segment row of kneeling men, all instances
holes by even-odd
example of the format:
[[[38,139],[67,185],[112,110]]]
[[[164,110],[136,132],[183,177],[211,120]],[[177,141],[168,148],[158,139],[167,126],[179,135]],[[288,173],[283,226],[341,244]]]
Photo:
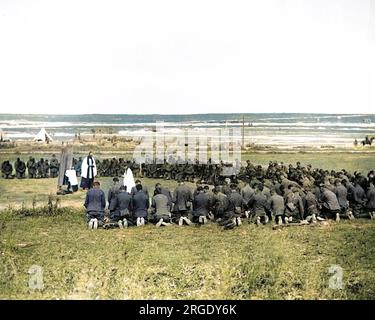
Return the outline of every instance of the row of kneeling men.
[[[155,186],[154,195],[150,198],[147,188],[143,186],[138,179],[135,186],[130,190],[119,183],[118,179],[114,177],[114,181],[108,192],[108,206],[104,191],[100,189],[100,182],[94,181],[94,188],[87,192],[85,203],[89,228],[95,229],[99,227],[109,228],[118,227],[140,226],[150,222],[159,227],[172,224],[185,225],[201,225],[212,219],[225,229],[231,229],[242,224],[244,219],[257,224],[266,224],[272,221],[280,225],[292,223],[315,223],[329,219],[336,219],[375,218],[375,187],[371,182],[366,194],[359,185],[353,186],[354,197],[348,197],[347,188],[338,181],[335,187],[323,184],[319,186],[300,188],[291,183],[286,188],[268,187],[259,182],[253,184],[247,183],[241,188],[229,181],[223,186],[216,186],[211,189],[206,185],[198,185],[193,192],[183,181],[179,181],[173,193],[159,183]]]

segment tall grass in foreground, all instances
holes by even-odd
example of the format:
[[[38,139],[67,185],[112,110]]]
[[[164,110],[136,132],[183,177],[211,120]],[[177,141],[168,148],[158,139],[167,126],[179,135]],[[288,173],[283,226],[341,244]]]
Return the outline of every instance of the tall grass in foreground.
[[[87,231],[83,210],[59,207],[54,198],[44,205],[14,210],[10,208],[0,213],[0,298],[23,299],[239,299],[373,299],[375,292],[375,223],[365,220],[331,222],[327,225],[314,227],[306,226],[274,230],[269,226],[257,227],[251,224],[245,224],[233,230],[223,231],[215,224],[211,223],[200,228],[175,226],[158,229],[150,225],[138,228]],[[29,288],[30,268],[34,264],[43,268],[43,290]],[[343,289],[333,289],[329,287],[329,280],[333,275],[328,270],[333,265],[339,265],[343,271]]]

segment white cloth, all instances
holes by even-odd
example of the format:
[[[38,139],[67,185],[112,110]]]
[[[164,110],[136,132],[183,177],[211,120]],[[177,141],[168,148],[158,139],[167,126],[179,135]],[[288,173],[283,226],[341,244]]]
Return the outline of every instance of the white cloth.
[[[93,157],[90,159],[89,160],[89,165],[88,162],[88,157],[85,157],[82,162],[81,169],[81,177],[83,177],[89,179],[93,179],[97,174],[97,170],[95,160]],[[93,176],[91,176],[92,174],[91,170],[89,170],[89,176],[87,176],[88,170],[88,165],[93,166]]]
[[[73,169],[69,169],[71,170],[66,170],[65,176],[66,175],[72,187],[73,186],[78,185],[78,179],[77,181],[76,171]]]
[[[124,178],[123,183],[127,188],[127,192],[129,192],[129,194],[134,186],[135,188],[135,182],[133,174],[131,169],[129,167],[126,172],[125,174],[124,172]]]

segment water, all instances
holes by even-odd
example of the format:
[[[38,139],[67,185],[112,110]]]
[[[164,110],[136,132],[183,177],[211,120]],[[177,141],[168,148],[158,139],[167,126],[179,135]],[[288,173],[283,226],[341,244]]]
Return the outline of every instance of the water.
[[[331,145],[344,147],[353,145],[354,139],[362,140],[366,135],[375,136],[375,115],[354,114],[350,115],[334,114],[311,114],[279,113],[265,114],[260,113],[256,114],[210,114],[188,115],[135,115],[117,114],[99,115],[92,114],[84,115],[50,115],[0,114],[0,128],[12,139],[32,139],[42,126],[57,140],[71,139],[79,131],[81,135],[90,134],[95,130],[104,133],[111,132],[118,135],[136,137],[153,134],[156,123],[163,122],[165,134],[173,136],[183,135],[187,128],[190,134],[199,136],[204,133],[206,128],[241,128],[243,115],[245,119],[245,143],[252,143],[264,145],[284,147],[292,146]]]

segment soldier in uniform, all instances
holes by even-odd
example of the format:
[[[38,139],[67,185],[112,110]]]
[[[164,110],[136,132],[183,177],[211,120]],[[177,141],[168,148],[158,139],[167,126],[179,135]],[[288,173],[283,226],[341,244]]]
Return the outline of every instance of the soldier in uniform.
[[[119,179],[116,177],[114,177],[113,180],[113,182],[108,191],[108,202],[111,207],[111,201],[115,200],[116,197],[119,192],[120,186]]]
[[[25,178],[26,164],[19,158],[18,157],[15,163],[16,177],[17,179],[21,179]]]
[[[260,183],[256,185],[255,192],[251,199],[250,200],[247,206],[251,210],[253,223],[254,221],[258,226],[262,223],[266,224],[270,221],[267,214],[269,210],[269,205],[267,201],[266,196],[262,193],[263,189],[263,185]]]
[[[58,176],[59,166],[59,162],[56,157],[54,153],[52,156],[52,159],[50,161],[50,172],[51,178],[56,178]]]
[[[34,158],[31,156],[30,156],[28,161],[27,162],[28,177],[31,178],[36,178],[37,172],[36,162]]]
[[[231,192],[228,196],[230,202],[233,204],[234,208],[234,218],[237,225],[241,225],[241,218],[242,214],[244,211],[247,204],[240,193],[237,187],[237,185],[233,184],[230,185]]]
[[[164,170],[164,179],[170,180],[171,178],[172,180],[172,176],[173,166],[169,161],[165,161]]]
[[[167,195],[163,193],[161,186],[157,186],[155,189],[154,195],[152,199],[151,209],[152,211],[152,216],[151,221],[153,221],[157,227],[166,226],[170,225],[171,219],[171,198],[167,196]]]
[[[184,173],[184,179],[187,181],[194,182],[194,164],[190,162],[187,162],[183,171]]]
[[[189,225],[192,223],[188,218],[188,211],[191,210],[192,198],[192,193],[189,187],[185,185],[182,179],[179,179],[177,188],[174,191],[172,201],[174,204],[174,210],[172,218],[174,222],[179,224],[180,226],[185,223]]]
[[[49,174],[50,166],[48,161],[47,159],[43,162],[42,167],[43,178],[49,178]]]
[[[130,167],[133,173],[134,177],[136,177],[136,178],[140,177],[140,164],[133,159],[132,163],[131,163]]]
[[[115,191],[117,190],[116,195],[112,192],[108,195],[112,197],[109,201],[110,219],[112,223],[117,223],[118,227],[122,229],[122,228],[126,228],[133,225],[132,216],[132,197],[127,191],[127,186],[120,185],[118,191],[116,185]],[[117,179],[118,183],[118,177],[113,179]],[[116,180],[113,181],[116,182]]]
[[[207,193],[205,193],[203,188],[202,186],[198,186],[198,187],[195,194],[193,202],[193,222],[199,224],[199,225],[204,224],[207,222],[207,215],[209,214],[210,206],[210,199]]]
[[[37,176],[38,178],[42,178],[44,176],[43,172],[44,166],[44,160],[42,157],[37,163]]]
[[[13,177],[12,173],[13,171],[13,167],[11,163],[10,164],[9,160],[3,162],[1,168],[3,177],[6,179],[12,179]]]
[[[79,157],[78,161],[76,161],[75,165],[74,163],[74,168],[76,172],[78,178],[79,177],[81,176],[82,157]],[[99,166],[99,164],[96,165]],[[99,160],[98,161],[99,163]]]

